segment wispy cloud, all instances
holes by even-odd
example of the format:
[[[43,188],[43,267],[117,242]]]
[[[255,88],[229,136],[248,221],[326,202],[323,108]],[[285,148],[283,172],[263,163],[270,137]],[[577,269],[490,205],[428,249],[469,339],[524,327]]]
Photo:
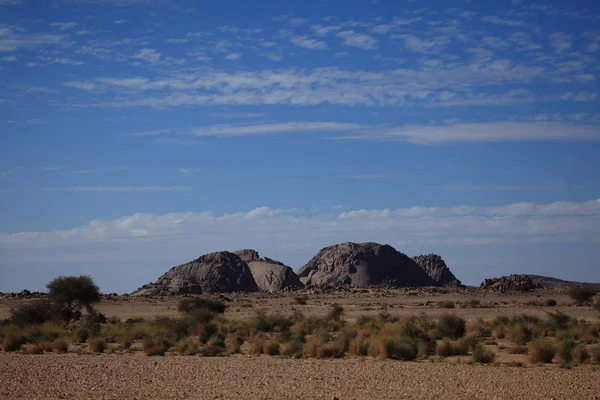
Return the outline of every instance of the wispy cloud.
[[[29,34],[23,33],[14,27],[0,27],[0,52],[6,52],[15,51],[24,48],[32,48],[45,45],[61,43],[65,37],[62,35],[37,33],[33,34]]]
[[[58,30],[63,31],[69,30],[73,28],[79,24],[75,22],[53,22],[49,24],[50,26],[58,28]]]
[[[527,24],[523,21],[495,16],[486,16],[481,18],[484,21],[489,22],[494,24],[503,25],[514,27],[521,27],[526,25]]]
[[[327,50],[328,48],[327,44],[323,41],[315,39],[311,39],[306,36],[293,36],[289,38],[293,44],[299,47],[316,50]]]
[[[68,171],[67,174],[88,174],[93,173],[108,172],[117,171],[132,170],[132,168],[126,167],[106,167],[108,168],[87,169],[76,170]]]
[[[179,168],[178,171],[179,173],[186,174],[194,174],[199,173],[203,170],[200,168]]]
[[[132,56],[132,58],[136,59],[140,59],[150,63],[155,63],[161,58],[161,54],[159,53],[154,49],[149,48],[145,48],[143,49],[142,49]]]
[[[352,130],[353,131],[359,130],[362,126],[358,124],[334,122],[288,122],[286,123],[258,124],[248,125],[214,125],[195,128],[184,131],[187,134],[195,136],[232,136],[255,135],[293,133],[327,132],[346,131]]]
[[[360,33],[350,30],[348,31],[343,31],[336,34],[337,37],[343,39],[343,45],[353,47],[359,48],[367,50],[372,50],[377,49],[378,45],[378,40],[366,34]]]

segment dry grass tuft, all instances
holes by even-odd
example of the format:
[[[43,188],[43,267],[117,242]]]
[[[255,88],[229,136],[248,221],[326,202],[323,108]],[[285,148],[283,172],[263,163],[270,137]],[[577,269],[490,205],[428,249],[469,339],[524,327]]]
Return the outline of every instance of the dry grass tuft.
[[[556,351],[554,347],[550,341],[541,339],[537,339],[530,343],[529,350],[529,361],[534,364],[541,363],[551,363],[556,353]]]

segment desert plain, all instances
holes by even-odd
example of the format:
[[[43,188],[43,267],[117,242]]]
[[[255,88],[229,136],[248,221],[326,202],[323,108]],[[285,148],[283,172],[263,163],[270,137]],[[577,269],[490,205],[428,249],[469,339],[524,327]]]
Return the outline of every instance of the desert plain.
[[[592,362],[577,366],[566,366],[556,361],[540,365],[529,363],[526,354],[510,354],[511,345],[508,340],[494,339],[485,342],[485,347],[497,355],[491,364],[474,363],[469,355],[443,357],[432,356],[416,361],[398,361],[378,357],[349,355],[334,359],[293,358],[244,352],[223,357],[187,356],[168,351],[164,356],[150,357],[139,351],[124,352],[108,350],[101,354],[91,351],[86,343],[70,347],[67,354],[48,352],[42,354],[0,353],[0,398],[7,399],[396,399],[600,399],[600,367]],[[305,292],[306,304],[297,303],[298,293],[262,293],[217,295],[228,305],[224,317],[233,320],[248,320],[260,312],[290,316],[299,311],[308,316],[326,317],[335,303],[344,308],[343,319],[350,323],[362,316],[377,317],[383,313],[392,316],[427,316],[434,319],[446,314],[460,316],[470,323],[480,320],[488,321],[500,316],[530,315],[545,318],[549,312],[561,312],[574,319],[600,323],[600,312],[592,306],[576,306],[566,293],[555,290],[540,290],[529,293],[495,293],[472,288],[356,289],[344,291]],[[165,317],[178,318],[178,297],[105,296],[96,309],[114,320]],[[0,319],[7,318],[11,310],[26,299],[5,297],[0,300]],[[550,308],[545,304],[548,299],[555,299],[558,305]]]

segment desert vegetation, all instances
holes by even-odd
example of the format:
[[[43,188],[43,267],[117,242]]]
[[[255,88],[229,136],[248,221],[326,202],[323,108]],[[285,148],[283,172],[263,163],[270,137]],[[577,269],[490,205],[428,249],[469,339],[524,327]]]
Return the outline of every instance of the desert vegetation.
[[[337,304],[330,305],[328,314],[323,316],[306,315],[298,309],[291,315],[269,314],[259,308],[253,311],[253,316],[241,320],[226,318],[227,302],[205,297],[190,297],[181,299],[177,308],[180,316],[130,319],[108,318],[94,310],[93,304],[97,301],[95,286],[90,278],[76,279],[60,278],[61,285],[49,285],[55,292],[46,299],[26,302],[11,311],[11,317],[1,322],[0,341],[5,352],[19,352],[29,354],[78,352],[83,353],[123,353],[142,352],[149,356],[160,356],[168,354],[195,355],[210,357],[236,354],[261,355],[295,358],[349,358],[366,356],[404,361],[425,360],[441,360],[456,356],[469,363],[494,363],[501,348],[509,354],[524,354],[531,364],[556,363],[565,367],[600,362],[600,323],[575,319],[559,311],[546,311],[545,317],[527,315],[499,316],[489,320],[466,321],[444,304],[442,314],[435,317],[425,315],[397,316],[381,311],[379,315],[361,316],[350,321],[346,319],[344,308]],[[310,298],[306,295],[293,299],[298,306],[305,305]],[[480,304],[472,302],[471,308]]]

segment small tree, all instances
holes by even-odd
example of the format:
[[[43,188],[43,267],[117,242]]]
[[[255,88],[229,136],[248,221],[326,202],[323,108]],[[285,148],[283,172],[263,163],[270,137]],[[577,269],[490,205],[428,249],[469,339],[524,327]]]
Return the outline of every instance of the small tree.
[[[55,304],[65,321],[70,321],[75,315],[79,311],[84,308],[90,313],[94,313],[93,304],[100,301],[101,295],[98,287],[90,276],[81,276],[77,277],[71,276],[61,276],[51,281],[47,286],[50,300]]]

